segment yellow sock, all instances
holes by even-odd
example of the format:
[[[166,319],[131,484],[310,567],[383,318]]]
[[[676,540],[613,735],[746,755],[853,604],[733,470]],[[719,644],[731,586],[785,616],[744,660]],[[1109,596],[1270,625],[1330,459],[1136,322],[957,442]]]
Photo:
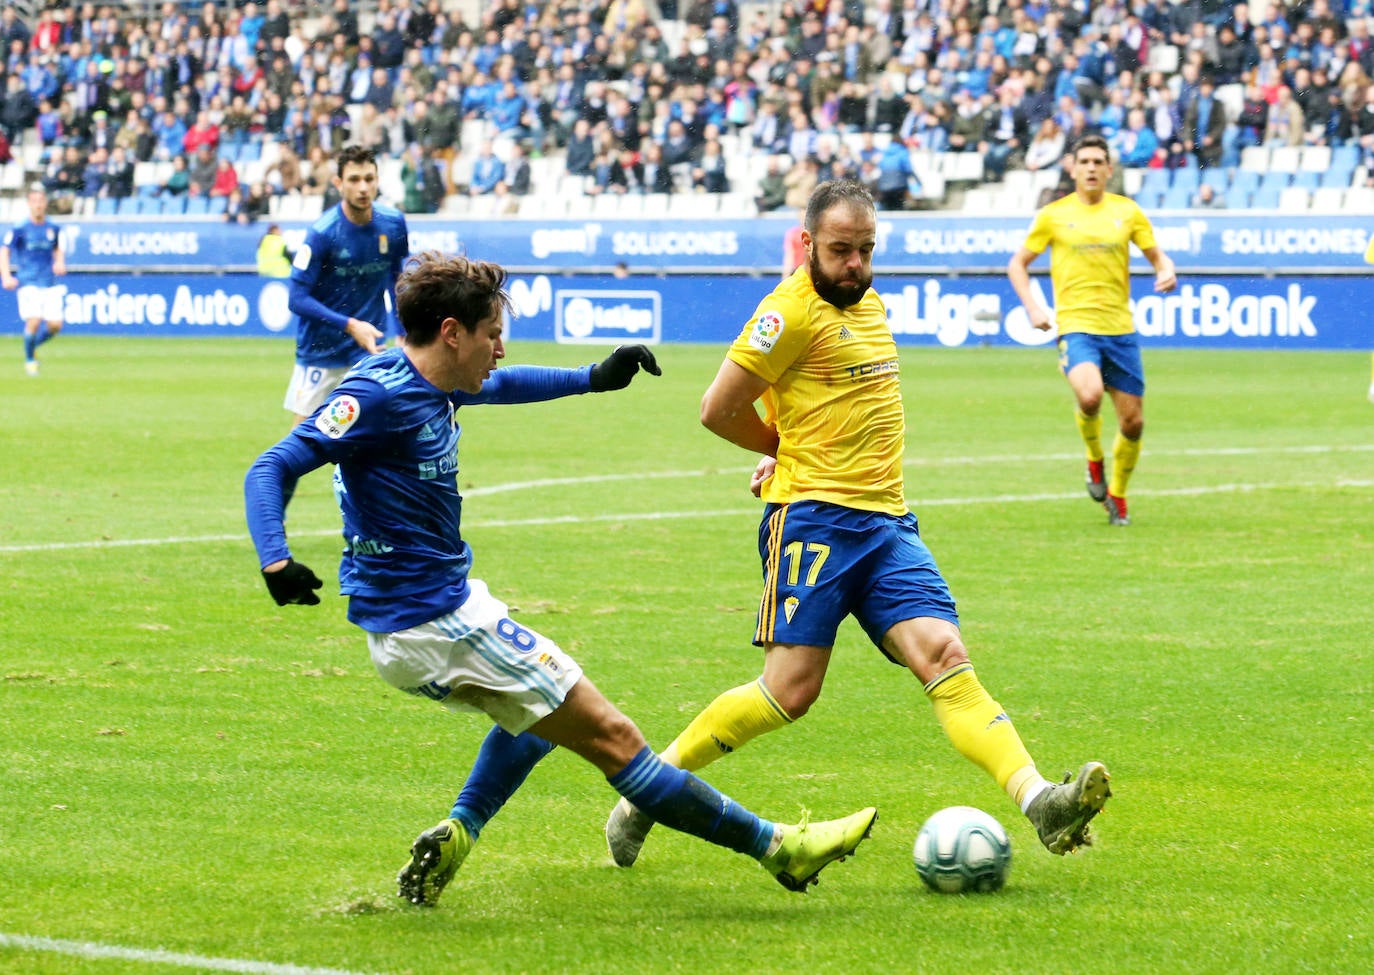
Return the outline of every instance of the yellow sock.
[[[1114,440],[1112,465],[1109,492],[1116,497],[1126,498],[1127,486],[1141,452],[1141,439],[1131,440],[1118,431]]]
[[[1086,448],[1087,460],[1097,462],[1102,462],[1104,454],[1101,444],[1101,431],[1102,421],[1100,412],[1093,416],[1089,416],[1076,408],[1075,413],[1076,423]]]
[[[772,696],[760,679],[724,692],[695,717],[661,755],[662,760],[670,765],[694,772],[742,746],[754,738],[791,722],[791,718]]]
[[[937,718],[950,740],[963,755],[988,772],[1019,806],[1027,790],[1043,781],[1010,720],[997,702],[992,699],[976,677],[971,664],[963,664],[942,674],[926,685],[925,690],[934,707]]]

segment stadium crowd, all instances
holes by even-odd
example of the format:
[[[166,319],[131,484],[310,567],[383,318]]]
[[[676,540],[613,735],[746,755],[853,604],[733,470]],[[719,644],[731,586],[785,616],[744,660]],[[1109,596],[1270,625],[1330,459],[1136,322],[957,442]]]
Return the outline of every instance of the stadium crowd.
[[[761,211],[798,207],[818,181],[846,174],[866,182],[883,209],[911,208],[923,197],[916,153],[976,153],[990,182],[1015,169],[1053,172],[1077,136],[1104,134],[1122,166],[1162,169],[1236,167],[1245,147],[1264,145],[1341,147],[1374,173],[1374,57],[1370,0],[1300,0],[1251,6],[1217,0],[784,0],[755,5],[731,0],[488,0],[473,23],[444,0],[382,0],[362,11],[351,2],[167,3],[138,12],[138,4],[52,3],[26,19],[11,2],[0,13],[5,93],[0,103],[0,160],[30,163],[61,213],[88,201],[158,196],[166,212],[216,213],[245,222],[267,214],[275,196],[330,194],[330,154],[347,142],[363,143],[399,165],[406,212],[437,212],[451,194],[497,197],[511,213],[522,195],[559,192],[572,177],[586,194],[745,193]],[[156,186],[134,179],[138,163],[161,163]]]

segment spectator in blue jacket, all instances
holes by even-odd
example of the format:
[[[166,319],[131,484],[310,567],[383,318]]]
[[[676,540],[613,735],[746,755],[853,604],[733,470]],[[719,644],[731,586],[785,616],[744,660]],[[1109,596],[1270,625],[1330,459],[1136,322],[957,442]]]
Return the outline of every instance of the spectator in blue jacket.
[[[496,186],[503,179],[505,168],[503,162],[496,156],[491,141],[483,141],[477,158],[474,162],[469,191],[472,196],[484,195],[493,192]]]

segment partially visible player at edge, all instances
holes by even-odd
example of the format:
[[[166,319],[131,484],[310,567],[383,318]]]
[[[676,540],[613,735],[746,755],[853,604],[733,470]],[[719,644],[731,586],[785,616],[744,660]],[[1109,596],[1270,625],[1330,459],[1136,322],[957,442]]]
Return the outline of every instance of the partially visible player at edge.
[[[574,369],[496,365],[504,357],[503,318],[510,306],[502,267],[428,252],[412,262],[398,281],[398,312],[408,337],[405,345],[365,360],[344,379],[324,406],[256,460],[245,480],[247,519],[267,587],[278,604],[317,604],[321,582],[308,567],[293,560],[283,526],[285,499],[298,477],[329,462],[337,464],[336,487],[347,544],[338,573],[350,620],[364,630],[378,674],[400,690],[439,701],[452,710],[482,710],[495,722],[448,817],[419,835],[398,878],[399,894],[414,904],[432,905],[469,853],[485,825],[554,745],[563,745],[596,766],[620,794],[631,798],[659,822],[755,858],[789,890],[804,891],[825,866],[854,852],[878,815],[872,807],[841,820],[786,826],[762,820],[694,776],[660,762],[636,727],[597,690],[574,660],[548,638],[512,620],[506,605],[468,574],[473,556],[460,528],[462,502],[457,486],[459,428],[454,411],[479,404],[514,404],[626,388],[640,369],[659,375],[654,355],[643,345],[619,347],[600,364]]]
[[[955,603],[906,503],[903,469],[905,423],[898,354],[883,301],[871,285],[877,225],[874,201],[860,182],[841,180],[821,183],[809,197],[804,234],[808,260],[761,302],[730,348],[701,404],[701,421],[712,433],[760,456],[750,487],[766,501],[757,537],[765,582],[753,642],[764,649],[762,676],[717,696],[663,752],[664,761],[693,772],[764,734],[802,718],[820,696],[840,622],[851,614],[889,661],[906,668],[921,682],[941,726],[959,752],[989,773],[1026,815],[1049,851],[1060,855],[1088,842],[1087,825],[1110,797],[1109,776],[1103,764],[1091,761],[1059,785],[1042,778],[1008,716],[981,685],[961,638]],[[617,803],[604,829],[613,858],[622,867],[634,863],[652,821],[628,799]]]
[[[1368,398],[1371,403],[1374,403],[1374,352],[1371,355],[1371,380],[1368,392]],[[1364,259],[1367,264],[1374,264],[1374,237],[1371,237],[1370,242],[1364,255]]]
[[[375,202],[378,192],[378,168],[372,148],[350,145],[338,151],[333,182],[342,199],[322,214],[307,231],[304,243],[293,256],[288,308],[298,316],[295,364],[283,407],[293,413],[293,426],[318,409],[354,363],[378,351],[385,341],[389,310],[395,307],[394,286],[409,253],[408,228],[401,211]]]
[[[0,282],[6,290],[17,290],[18,313],[23,323],[25,370],[29,376],[38,376],[37,348],[57,335],[63,327],[63,303],[67,288],[57,284],[55,278],[66,275],[65,256],[61,246],[60,228],[47,220],[48,200],[43,186],[36,184],[29,189],[27,196],[30,218],[7,229],[0,245]]]
[[[1080,139],[1072,151],[1075,192],[1043,207],[1037,214],[1025,242],[1008,263],[1008,276],[1034,327],[1045,331],[1057,324],[1060,367],[1076,398],[1076,423],[1085,446],[1087,462],[1086,485],[1089,496],[1106,507],[1111,525],[1128,526],[1127,487],[1140,454],[1143,429],[1144,370],[1130,307],[1130,246],[1133,242],[1154,267],[1156,292],[1171,292],[1177,284],[1174,262],[1158,247],[1150,221],[1134,201],[1105,191],[1113,170],[1107,141],[1091,134]],[[1051,248],[1051,273],[1054,295],[1054,319],[1033,293],[1029,267],[1047,247]],[[1106,476],[1101,438],[1101,406],[1104,389],[1110,392],[1119,427],[1113,444],[1110,482]]]

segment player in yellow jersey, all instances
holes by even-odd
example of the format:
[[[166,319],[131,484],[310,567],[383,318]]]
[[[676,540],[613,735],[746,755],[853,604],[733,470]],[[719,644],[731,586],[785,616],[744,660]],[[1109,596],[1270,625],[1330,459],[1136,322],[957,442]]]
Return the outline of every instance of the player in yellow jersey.
[[[762,301],[739,335],[702,400],[701,420],[710,431],[760,457],[750,488],[766,502],[757,538],[765,582],[753,642],[765,650],[761,677],[723,693],[702,711],[663,753],[663,760],[686,770],[699,769],[751,740],[802,717],[820,695],[839,624],[851,614],[889,660],[910,670],[922,683],[941,725],[959,751],[990,773],[1030,819],[1047,848],[1060,855],[1088,842],[1087,825],[1111,795],[1105,766],[1091,761],[1059,785],[1042,778],[1005,712],[979,683],[960,635],[954,600],[907,507],[903,482],[904,416],[897,351],[883,302],[871,285],[877,220],[872,198],[858,181],[842,180],[822,183],[811,194],[804,222],[805,262]],[[627,801],[617,804],[606,825],[607,842],[616,863],[629,867],[637,857],[652,822]]]
[[[1134,243],[1154,267],[1156,292],[1169,292],[1177,285],[1173,261],[1157,246],[1150,221],[1132,200],[1105,191],[1113,169],[1106,140],[1091,134],[1079,140],[1072,154],[1075,192],[1040,209],[1024,243],[1008,263],[1008,276],[1034,327],[1045,331],[1057,323],[1060,366],[1076,398],[1076,420],[1087,454],[1087,489],[1091,498],[1105,505],[1111,525],[1128,526],[1126,489],[1140,452],[1143,429],[1144,372],[1130,308],[1129,246]],[[1056,322],[1032,292],[1029,267],[1047,247],[1052,248],[1051,265]],[[1104,391],[1110,393],[1118,423],[1110,482],[1105,477],[1100,410]]]

